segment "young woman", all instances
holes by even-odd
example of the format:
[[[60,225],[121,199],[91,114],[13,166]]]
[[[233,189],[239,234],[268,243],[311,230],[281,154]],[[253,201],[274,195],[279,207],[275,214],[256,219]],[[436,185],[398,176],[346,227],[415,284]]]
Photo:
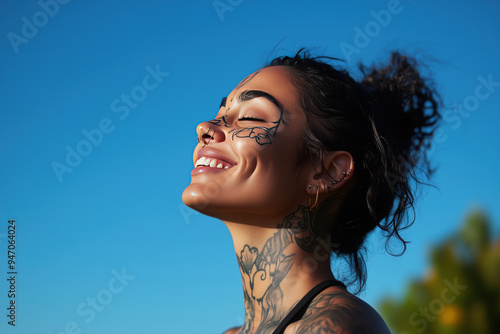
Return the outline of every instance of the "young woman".
[[[219,218],[226,224],[232,236],[243,283],[245,317],[244,326],[230,329],[225,333],[284,333],[288,334],[321,333],[389,333],[387,326],[375,310],[349,292],[344,284],[357,286],[356,293],[363,289],[366,277],[362,251],[366,234],[379,227],[388,238],[394,237],[405,244],[398,231],[408,226],[407,211],[413,209],[413,191],[410,186],[416,179],[415,171],[421,163],[427,164],[425,152],[438,117],[438,98],[431,85],[421,77],[414,60],[394,52],[387,67],[361,68],[364,78],[357,82],[345,71],[329,64],[335,59],[324,57],[312,57],[301,49],[294,57],[277,57],[267,66],[249,75],[223,100],[216,118],[198,125],[197,132],[200,141],[194,152],[194,166],[191,182],[182,195],[185,204],[207,215]],[[335,279],[330,265],[332,256],[347,261],[351,272],[342,278],[343,283]]]

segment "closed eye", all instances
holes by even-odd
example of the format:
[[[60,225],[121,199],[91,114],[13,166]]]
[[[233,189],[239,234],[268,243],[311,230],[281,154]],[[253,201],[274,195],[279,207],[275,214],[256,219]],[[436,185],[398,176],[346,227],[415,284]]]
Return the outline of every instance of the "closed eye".
[[[237,120],[242,121],[252,121],[261,122],[265,122],[265,120],[263,119],[251,117],[244,116],[246,117],[242,117]]]

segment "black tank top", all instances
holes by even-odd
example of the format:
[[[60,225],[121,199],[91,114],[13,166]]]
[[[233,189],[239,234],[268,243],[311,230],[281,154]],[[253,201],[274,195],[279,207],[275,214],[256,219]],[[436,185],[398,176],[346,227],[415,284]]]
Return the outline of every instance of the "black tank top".
[[[344,288],[346,287],[342,282],[332,279],[320,283],[310,290],[297,304],[283,320],[279,325],[274,331],[273,334],[282,334],[288,325],[301,319],[307,309],[309,305],[316,296],[324,290],[329,287],[334,286],[340,286]]]

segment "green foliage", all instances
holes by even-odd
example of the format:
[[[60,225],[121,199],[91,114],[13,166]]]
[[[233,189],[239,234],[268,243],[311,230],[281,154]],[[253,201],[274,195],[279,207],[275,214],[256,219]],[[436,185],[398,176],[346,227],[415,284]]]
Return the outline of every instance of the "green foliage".
[[[489,221],[483,213],[478,211],[469,215],[461,229],[443,242],[432,249],[431,256],[431,267],[428,274],[423,278],[410,283],[404,296],[400,299],[385,298],[378,308],[394,334],[411,334],[415,333],[446,334],[487,334],[500,333],[500,237],[492,241]]]

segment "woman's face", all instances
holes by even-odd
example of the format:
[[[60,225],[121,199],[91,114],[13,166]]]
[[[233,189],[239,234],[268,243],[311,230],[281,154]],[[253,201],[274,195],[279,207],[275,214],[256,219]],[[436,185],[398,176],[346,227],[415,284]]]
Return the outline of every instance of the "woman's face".
[[[222,103],[216,118],[198,125],[197,133],[203,139],[196,147],[194,153],[194,168],[191,173],[192,179],[190,184],[183,193],[183,200],[185,204],[205,214],[229,221],[255,220],[256,216],[271,218],[282,218],[295,209],[297,205],[307,203],[307,181],[310,174],[311,164],[308,159],[303,159],[303,144],[302,140],[305,130],[306,118],[300,107],[297,90],[291,81],[291,75],[285,67],[277,66],[262,69],[245,78]]]

